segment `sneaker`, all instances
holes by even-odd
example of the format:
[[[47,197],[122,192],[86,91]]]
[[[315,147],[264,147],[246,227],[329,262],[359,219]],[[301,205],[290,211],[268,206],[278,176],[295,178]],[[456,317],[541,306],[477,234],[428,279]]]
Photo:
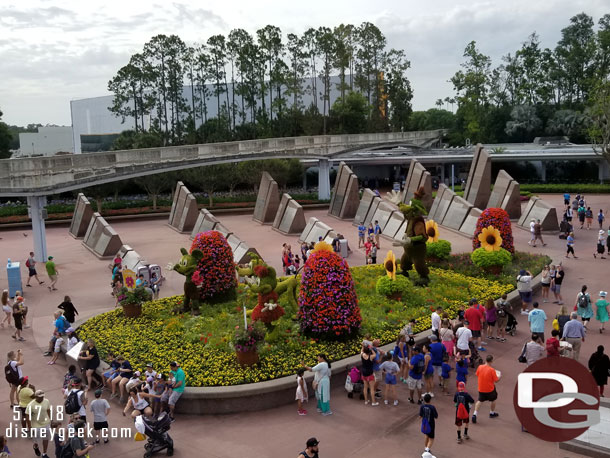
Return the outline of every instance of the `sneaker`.
[[[496,338],[492,336],[488,336],[487,338],[491,340],[494,340]],[[483,345],[483,342],[482,343]]]
[[[430,397],[434,398],[434,393],[431,392],[427,393],[431,396]]]
[[[22,342],[26,340],[27,339],[22,338],[24,337],[19,337],[18,341],[22,341]]]
[[[417,402],[418,405],[422,405],[422,401],[420,398]]]
[[[499,416],[500,415],[496,412],[492,412],[494,413],[490,413],[489,416],[491,418],[495,418]]]
[[[384,400],[384,404],[387,405],[389,404],[389,401],[388,400]]]
[[[333,412],[331,411],[326,412],[322,413],[323,416],[328,416],[333,414]]]
[[[34,444],[33,447],[34,452],[36,456],[41,456],[41,453],[39,448],[37,444]]]
[[[480,351],[486,351],[486,348],[481,346],[482,347],[478,347],[477,350]]]
[[[487,345],[487,342],[483,341],[481,341],[481,345]]]
[[[318,408],[315,410],[319,413],[320,413],[323,411],[319,408]]]
[[[399,405],[399,401],[397,400],[395,400],[393,404],[394,406],[398,406]]]
[[[108,437],[107,439],[106,437],[103,441],[104,444],[107,444],[109,441]]]
[[[414,404],[414,400],[412,398],[408,398],[408,401],[412,404]]]
[[[464,439],[469,440],[470,438],[468,434],[464,434]]]
[[[472,415],[472,423],[475,424],[477,423],[477,415]]]
[[[46,357],[47,356],[51,356],[52,353],[48,351],[47,351],[42,355]]]
[[[374,402],[370,405],[373,406],[378,406],[379,404],[379,402]]]
[[[42,458],[49,458],[49,455],[45,453],[42,455]]]
[[[558,301],[558,305],[562,305],[565,303],[562,301]]]
[[[306,415],[306,412],[302,410],[298,410],[297,413],[298,411],[298,415],[302,416]]]
[[[368,405],[370,402],[371,401],[365,400],[365,405]]]
[[[460,444],[462,443],[462,438],[457,438],[457,443]]]

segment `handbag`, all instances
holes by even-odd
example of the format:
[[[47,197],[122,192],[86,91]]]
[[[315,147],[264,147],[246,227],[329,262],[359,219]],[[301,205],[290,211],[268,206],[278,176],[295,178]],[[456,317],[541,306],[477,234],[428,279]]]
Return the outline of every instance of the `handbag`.
[[[527,363],[527,360],[525,355],[526,353],[526,347],[527,343],[525,344],[524,345],[522,351],[519,357],[518,358],[518,362],[523,363]]]
[[[560,328],[559,323],[557,318],[555,318],[552,323],[552,328],[555,330],[559,331]]]

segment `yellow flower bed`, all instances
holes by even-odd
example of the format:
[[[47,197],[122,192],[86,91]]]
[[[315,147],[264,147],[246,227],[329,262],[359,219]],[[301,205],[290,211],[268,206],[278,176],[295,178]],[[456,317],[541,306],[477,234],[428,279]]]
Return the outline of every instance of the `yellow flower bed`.
[[[318,353],[324,353],[333,361],[357,354],[360,348],[361,337],[341,342],[318,341],[299,334],[298,323],[293,319],[297,312],[286,300],[279,301],[287,312],[260,350],[260,363],[257,367],[243,369],[237,363],[231,343],[236,326],[243,326],[243,302],[251,310],[256,303],[256,297],[249,297],[241,287],[236,302],[226,303],[203,307],[203,315],[199,317],[173,316],[170,311],[182,302],[182,296],[166,298],[144,304],[142,316],[136,319],[127,319],[120,308],[99,315],[87,321],[77,330],[81,339],[94,338],[102,357],[109,352],[125,356],[136,369],[144,370],[146,363],[151,362],[158,371],[169,372],[169,361],[178,360],[186,373],[188,386],[223,386],[264,381],[294,374],[302,361],[312,365]],[[431,283],[427,288],[413,287],[410,281],[402,303],[389,300],[375,292],[375,283],[380,276],[385,275],[384,267],[380,265],[351,268],[363,319],[361,335],[369,334],[385,343],[394,342],[401,328],[413,317],[417,318],[416,333],[430,328],[430,309],[440,305],[453,317],[459,308],[473,296],[483,301],[489,298],[495,299],[514,288],[510,285],[466,276],[442,269],[431,269]]]

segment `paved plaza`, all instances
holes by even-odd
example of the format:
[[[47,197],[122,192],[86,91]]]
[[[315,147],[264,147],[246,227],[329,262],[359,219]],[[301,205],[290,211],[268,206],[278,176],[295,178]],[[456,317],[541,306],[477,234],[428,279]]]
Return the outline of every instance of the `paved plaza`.
[[[342,387],[333,389],[331,396],[332,416],[318,417],[312,404],[309,416],[298,416],[294,404],[259,412],[216,416],[178,416],[169,433],[175,441],[175,457],[296,457],[310,436],[320,439],[320,457],[419,457],[424,449],[417,407],[407,403],[408,392],[404,385],[398,388],[399,406],[365,406],[363,401],[348,399]],[[48,253],[54,256],[59,272],[58,291],[50,292],[45,285],[26,288],[25,297],[29,309],[28,320],[32,327],[23,332],[27,341],[17,345],[11,337],[12,330],[0,328],[0,343],[4,356],[8,350],[23,348],[25,360],[24,372],[36,387],[45,391],[52,404],[64,404],[60,389],[67,366],[62,358],[57,365],[48,366],[42,354],[52,331],[52,314],[65,295],[69,295],[83,319],[114,308],[114,300],[111,296],[109,261],[98,260],[77,240],[68,235],[68,226],[52,226],[47,228]],[[516,361],[522,346],[529,337],[527,317],[516,315],[519,321],[518,333],[505,343],[489,341],[486,352],[495,356],[495,367],[503,373],[499,383],[498,418],[488,419],[488,406],[484,405],[479,413],[479,423],[470,427],[471,440],[458,445],[456,439],[452,398],[438,395],[432,400],[439,412],[433,454],[437,457],[579,457],[558,449],[557,444],[544,442],[522,431],[512,406],[512,395],[518,373],[525,367]],[[589,231],[576,229],[576,259],[565,259],[565,242],[554,235],[545,235],[547,246],[534,248],[528,245],[529,233],[512,225],[516,250],[548,254],[556,263],[563,262],[566,275],[562,292],[567,305],[570,310],[581,285],[586,283],[595,299],[598,291],[610,289],[610,260],[593,259],[598,226]],[[191,243],[188,234],[179,234],[168,226],[165,219],[110,222],[123,241],[151,262],[164,266],[179,259],[181,247],[189,248]],[[294,253],[299,253],[298,237],[284,235],[253,222],[249,214],[218,214],[218,219],[239,237],[257,250],[268,263],[281,270],[281,243],[291,243]],[[306,218],[315,216],[346,237],[352,250],[347,262],[353,266],[364,264],[364,251],[358,249],[357,232],[351,221],[341,221],[328,216],[325,210],[305,210]],[[4,257],[24,262],[33,245],[30,230],[12,229],[0,232],[0,251]],[[144,454],[143,443],[132,439],[117,439],[90,452],[91,457],[136,457]],[[584,363],[599,344],[608,344],[608,334],[602,335],[597,332],[598,324],[594,319],[580,355]],[[472,250],[471,239],[441,228],[441,238],[451,241],[454,252],[468,252]],[[11,420],[7,383],[0,385],[0,428],[3,432]],[[181,294],[184,277],[169,271],[160,296]],[[25,439],[9,439],[9,447],[16,458],[34,456],[31,443]],[[111,400],[110,427],[126,427],[132,424],[130,419],[121,415],[122,406]],[[596,214],[599,209],[609,209],[609,196],[587,196],[587,201]],[[558,207],[558,214],[562,213],[563,196],[546,194],[542,199]],[[550,331],[552,317],[557,313],[557,304],[540,304],[549,317],[546,330]],[[378,260],[383,260],[392,243],[382,238]],[[476,395],[476,378],[471,370],[467,385],[469,393]],[[0,270],[0,286],[6,288],[6,268]],[[38,273],[48,282],[43,266],[39,264]],[[27,274],[24,265],[22,275],[24,288]],[[170,368],[154,368],[167,372]],[[49,454],[54,457],[52,444]]]

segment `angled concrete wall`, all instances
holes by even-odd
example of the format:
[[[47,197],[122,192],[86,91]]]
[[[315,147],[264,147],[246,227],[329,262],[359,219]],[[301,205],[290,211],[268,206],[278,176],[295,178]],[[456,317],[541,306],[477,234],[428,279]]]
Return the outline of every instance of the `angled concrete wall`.
[[[397,212],[403,215],[399,210],[397,205],[387,201],[381,200],[375,211],[371,220],[374,226],[376,219],[381,229],[381,234],[384,234],[387,225],[390,221],[393,214]]]
[[[464,199],[456,195],[454,195],[441,223],[444,226],[456,230],[460,230],[461,227],[470,211],[473,207],[473,205]]]
[[[351,219],[355,217],[359,206],[359,185],[357,176],[352,171],[344,162],[341,162],[337,175],[330,202],[328,214],[340,219]]]
[[[426,170],[424,166],[415,159],[412,158],[407,177],[405,182],[405,186],[403,191],[402,202],[408,204],[413,197],[415,192],[421,187],[424,187],[425,194],[422,199],[423,204],[428,211],[430,210],[433,202],[432,191],[432,181],[431,174]]]
[[[118,234],[106,221],[99,213],[93,213],[92,217],[82,243],[89,250],[100,259],[108,259],[114,257],[119,251],[123,244]]]
[[[382,233],[382,237],[390,239],[394,239],[403,226],[406,228],[404,215],[400,210],[392,212],[392,213],[385,226]],[[402,237],[402,234],[399,235]]]
[[[542,228],[544,231],[555,232],[559,231],[559,227],[557,215],[555,207],[550,205],[536,197],[532,197],[529,202],[518,223],[518,225],[528,230],[530,229],[530,223],[532,219],[535,220],[540,219]]]
[[[311,217],[308,221],[303,231],[299,237],[300,242],[310,243],[312,242],[317,243],[321,237],[323,241],[328,235],[332,230],[332,228],[321,221],[314,217]]]
[[[273,223],[272,228],[277,231],[284,234],[300,234],[306,226],[306,223],[303,209],[301,205],[297,202],[288,194],[284,193],[281,200],[276,216]]]
[[[269,173],[265,171],[262,174],[253,216],[253,220],[263,224],[272,224],[277,213],[280,204],[279,189],[277,182],[272,177]]]
[[[460,232],[469,237],[473,237],[475,232],[478,219],[483,211],[475,207],[472,207],[469,212],[464,221],[459,229]]]
[[[468,178],[464,192],[464,199],[471,203],[475,207],[483,209],[487,204],[489,200],[491,192],[491,157],[481,144],[477,144],[473,154],[473,160],[469,172]]]
[[[197,202],[195,197],[181,181],[177,182],[173,198],[168,224],[171,227],[181,233],[193,231],[192,230],[197,220],[198,212]]]
[[[453,191],[444,184],[440,184],[437,193],[430,211],[428,215],[428,219],[434,220],[440,225],[444,219],[447,212],[455,195]]]
[[[500,170],[497,177],[486,208],[501,208],[508,212],[510,219],[518,219],[521,215],[520,189],[519,184],[508,173],[503,170]]]
[[[190,236],[191,240],[195,238],[197,234],[211,230],[214,230],[216,226],[220,222],[206,209],[201,209],[198,215],[197,219]]]
[[[75,238],[83,238],[86,233],[92,216],[94,212],[92,206],[83,193],[79,193],[77,197],[74,211],[70,226],[69,233]]]
[[[353,225],[358,226],[361,222],[365,223],[370,210],[373,205],[376,207],[381,199],[374,192],[368,188],[365,188],[359,203],[354,220]]]

